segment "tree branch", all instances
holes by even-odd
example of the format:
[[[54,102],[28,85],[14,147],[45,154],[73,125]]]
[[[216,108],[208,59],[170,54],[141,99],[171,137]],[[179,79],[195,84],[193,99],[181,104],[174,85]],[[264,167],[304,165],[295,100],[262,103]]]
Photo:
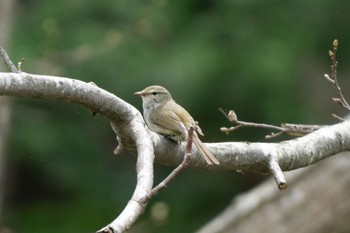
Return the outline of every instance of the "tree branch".
[[[12,62],[6,52],[3,48],[4,47],[0,46],[0,56],[4,62],[7,67],[8,67],[10,71],[15,73],[19,72],[15,65]]]
[[[177,165],[181,163],[186,150],[184,145],[174,143],[159,135],[148,130],[141,115],[135,108],[119,98],[93,84],[66,78],[22,73],[0,73],[0,94],[3,95],[55,99],[81,104],[89,109],[106,117],[112,122],[113,128],[126,149],[138,152],[137,169],[137,184],[134,194],[121,214],[110,224],[99,232],[122,232],[128,229],[143,211],[148,202],[153,182],[153,147],[157,162],[169,165]],[[278,143],[255,143],[241,142],[211,143],[207,145],[211,151],[222,162],[217,166],[208,166],[194,147],[187,167],[196,169],[217,170],[233,170],[245,172],[266,173],[272,173],[279,187],[285,187],[286,183],[282,172],[308,166],[337,153],[350,150],[350,122],[346,121],[335,125],[322,128],[303,137]]]
[[[0,95],[31,97],[49,99],[56,99],[81,104],[89,109],[106,117],[112,122],[113,128],[117,133],[121,141],[129,148],[138,152],[137,167],[136,165],[137,175],[137,182],[134,193],[132,197],[121,214],[109,225],[100,231],[108,232],[111,228],[114,232],[122,232],[128,229],[143,211],[148,201],[144,197],[149,194],[153,185],[153,162],[154,156],[152,142],[148,131],[144,126],[144,122],[142,116],[134,107],[112,94],[100,88],[93,84],[67,78],[28,74],[23,72],[19,73],[0,73]]]

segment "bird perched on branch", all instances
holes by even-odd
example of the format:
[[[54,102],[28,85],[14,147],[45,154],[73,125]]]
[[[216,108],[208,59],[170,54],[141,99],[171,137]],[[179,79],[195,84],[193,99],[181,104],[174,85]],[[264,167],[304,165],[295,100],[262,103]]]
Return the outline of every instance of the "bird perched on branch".
[[[142,97],[143,105],[143,115],[148,126],[151,130],[168,138],[174,141],[187,141],[188,137],[188,132],[191,127],[193,127],[193,142],[196,146],[198,150],[208,164],[220,164],[217,159],[201,141],[198,137],[198,134],[203,135],[202,131],[189,113],[181,106],[176,103],[167,89],[161,86],[148,86],[144,90],[134,93]]]

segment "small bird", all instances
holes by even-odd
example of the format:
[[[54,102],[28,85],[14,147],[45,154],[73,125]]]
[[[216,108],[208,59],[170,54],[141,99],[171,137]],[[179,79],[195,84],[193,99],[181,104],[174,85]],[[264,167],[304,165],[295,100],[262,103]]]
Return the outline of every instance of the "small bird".
[[[201,154],[208,164],[220,164],[217,159],[201,141],[198,137],[198,134],[203,135],[202,131],[189,113],[181,106],[174,101],[169,91],[163,87],[154,85],[145,88],[144,90],[135,93],[133,93],[142,97],[143,105],[143,115],[148,126],[151,130],[168,138],[174,141],[187,141],[188,137],[188,130],[192,127],[194,128],[193,135],[193,142]]]

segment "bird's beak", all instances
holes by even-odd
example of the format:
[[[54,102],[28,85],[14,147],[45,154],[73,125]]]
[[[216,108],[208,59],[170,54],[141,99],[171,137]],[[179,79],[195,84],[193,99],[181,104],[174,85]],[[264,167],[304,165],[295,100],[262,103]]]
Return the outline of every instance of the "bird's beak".
[[[136,95],[141,96],[141,97],[145,95],[146,94],[142,91],[137,91],[139,92],[135,92],[134,95]]]

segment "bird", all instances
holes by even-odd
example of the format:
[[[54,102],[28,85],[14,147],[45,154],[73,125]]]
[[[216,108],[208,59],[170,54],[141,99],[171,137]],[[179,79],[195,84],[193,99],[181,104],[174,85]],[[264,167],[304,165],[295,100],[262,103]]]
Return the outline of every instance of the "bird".
[[[150,130],[164,136],[173,141],[179,142],[188,140],[188,133],[190,128],[193,127],[193,142],[202,156],[209,165],[220,164],[218,160],[201,141],[197,134],[204,135],[198,124],[188,112],[181,106],[174,101],[169,91],[164,87],[156,85],[152,85],[140,91],[134,93],[142,98],[143,106],[143,116]]]

